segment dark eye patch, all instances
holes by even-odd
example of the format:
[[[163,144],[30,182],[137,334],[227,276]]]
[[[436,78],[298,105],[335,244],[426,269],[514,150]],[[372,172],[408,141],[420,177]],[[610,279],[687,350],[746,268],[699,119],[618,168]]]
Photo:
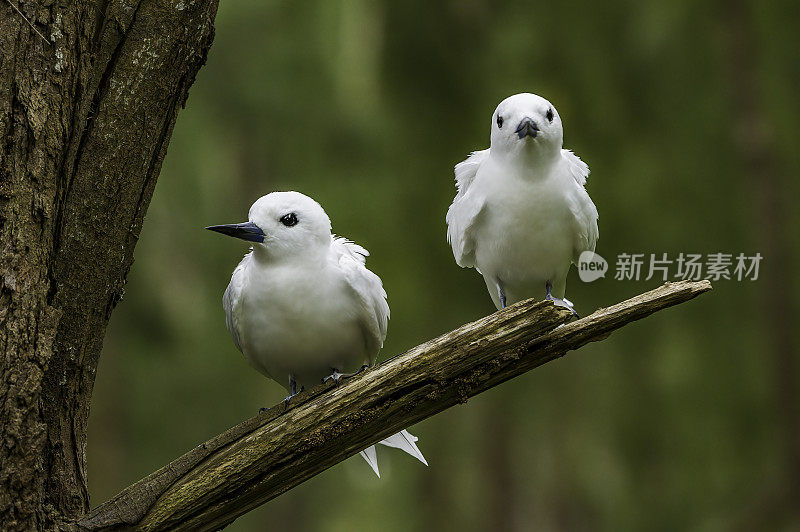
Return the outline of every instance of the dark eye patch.
[[[552,122],[554,118],[553,108],[549,108],[546,113],[546,117],[549,122]]]
[[[295,213],[293,212],[282,216],[279,220],[284,226],[288,227],[292,227],[298,223],[298,219]]]
[[[498,128],[502,128],[503,123],[504,121],[502,116],[498,113],[498,115],[496,121]]]

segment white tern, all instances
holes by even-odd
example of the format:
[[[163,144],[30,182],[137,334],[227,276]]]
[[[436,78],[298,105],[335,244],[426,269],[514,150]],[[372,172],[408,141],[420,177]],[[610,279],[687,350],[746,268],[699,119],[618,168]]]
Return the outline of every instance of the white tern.
[[[244,223],[212,226],[207,229],[252,242],[253,246],[235,269],[223,297],[227,326],[236,346],[254,369],[289,389],[288,402],[298,391],[332,377],[336,382],[343,374],[374,364],[387,334],[389,309],[381,279],[365,267],[367,250],[351,241],[332,234],[330,219],[317,201],[297,192],[273,192],[258,199],[250,208],[249,221]],[[416,444],[417,438],[404,430],[379,443],[403,450],[428,465]],[[371,446],[360,453],[380,477],[375,448]]]
[[[585,188],[589,167],[569,150],[562,149],[563,131],[559,114],[549,101],[535,94],[523,93],[508,97],[499,104],[491,118],[490,148],[474,152],[464,161],[455,166],[457,193],[446,215],[447,233],[457,264],[462,267],[475,267],[483,277],[496,308],[544,293],[546,298],[575,312],[565,295],[566,281],[571,262],[577,264],[581,252],[588,250],[594,252],[599,233],[597,224],[598,212]]]

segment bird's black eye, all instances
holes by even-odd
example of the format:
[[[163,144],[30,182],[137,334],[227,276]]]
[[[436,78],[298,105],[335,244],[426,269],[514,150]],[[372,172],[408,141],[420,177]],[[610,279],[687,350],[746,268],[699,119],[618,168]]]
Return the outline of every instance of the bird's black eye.
[[[498,128],[502,128],[503,122],[503,117],[498,114],[496,121]]]
[[[298,223],[298,219],[295,213],[292,212],[282,216],[279,220],[282,224],[288,227],[292,227]]]
[[[549,122],[552,122],[554,118],[553,108],[549,108],[546,113],[546,117]]]

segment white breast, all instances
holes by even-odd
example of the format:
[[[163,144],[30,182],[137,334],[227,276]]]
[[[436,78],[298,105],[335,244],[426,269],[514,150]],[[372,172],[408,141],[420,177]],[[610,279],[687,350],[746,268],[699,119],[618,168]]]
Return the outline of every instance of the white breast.
[[[317,384],[334,369],[344,372],[356,370],[366,359],[364,337],[359,325],[351,295],[340,271],[323,264],[319,269],[298,270],[289,266],[264,267],[253,261],[246,273],[245,283],[239,300],[239,330],[243,353],[252,366],[285,387],[291,374],[299,385],[309,387]]]
[[[533,179],[523,177],[509,171],[504,172],[495,167],[488,167],[486,172],[479,172],[475,184],[485,196],[486,207],[476,229],[476,265],[487,280],[500,281],[504,286],[509,303],[529,297],[544,297],[545,283],[550,280],[554,285],[569,271],[573,250],[575,227],[574,216],[569,206],[570,183],[555,173]]]

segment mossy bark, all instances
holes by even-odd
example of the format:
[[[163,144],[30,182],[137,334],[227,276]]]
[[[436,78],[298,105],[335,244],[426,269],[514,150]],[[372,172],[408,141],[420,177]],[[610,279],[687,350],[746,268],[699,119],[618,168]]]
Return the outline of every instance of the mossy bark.
[[[136,530],[215,530],[232,522],[236,517],[277,496],[366,447],[410,425],[460,403],[477,394],[554,359],[589,342],[605,339],[612,331],[655,312],[689,300],[712,288],[708,281],[694,282],[685,281],[666,285],[573,322],[571,312],[547,302],[524,301],[431,340],[337,385],[329,383],[296,395],[288,409],[281,404],[217,436],[130,487],[90,513],[78,524],[84,531],[128,526]]]
[[[151,1],[27,1],[0,2],[0,321],[0,530],[52,529],[62,527],[86,512],[89,506],[85,460],[86,428],[92,389],[106,324],[123,291],[134,249],[178,112],[212,42],[217,0]]]

